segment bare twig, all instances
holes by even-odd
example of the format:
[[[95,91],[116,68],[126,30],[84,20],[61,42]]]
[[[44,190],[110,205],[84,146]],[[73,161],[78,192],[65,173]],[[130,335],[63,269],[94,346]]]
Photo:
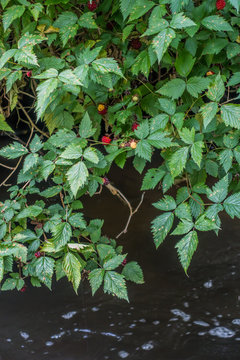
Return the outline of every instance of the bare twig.
[[[4,164],[0,163],[0,167],[1,166],[8,169],[12,170],[15,168],[11,167],[10,167]]]

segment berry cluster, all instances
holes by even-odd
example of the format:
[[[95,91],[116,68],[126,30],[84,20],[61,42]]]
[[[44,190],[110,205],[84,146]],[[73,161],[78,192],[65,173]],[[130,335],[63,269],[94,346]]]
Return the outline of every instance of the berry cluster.
[[[90,0],[87,4],[88,9],[93,12],[97,7],[97,2],[93,0],[91,2]]]
[[[109,136],[103,136],[102,139],[101,139],[104,144],[108,144],[111,143],[111,140]]]
[[[101,115],[105,115],[107,112],[107,107],[103,104],[99,104],[97,108],[99,114]]]

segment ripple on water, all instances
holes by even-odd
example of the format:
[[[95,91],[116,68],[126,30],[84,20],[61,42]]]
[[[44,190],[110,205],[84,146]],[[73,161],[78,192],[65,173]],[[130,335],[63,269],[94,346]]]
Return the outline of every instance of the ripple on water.
[[[207,327],[211,326],[207,323],[203,321],[199,320],[192,322],[196,325],[198,325],[203,327]]]
[[[20,336],[25,340],[27,340],[28,339],[30,335],[26,332],[22,331],[20,331]]]
[[[232,338],[236,333],[232,330],[225,327],[216,327],[212,329],[209,332],[210,335],[215,336],[221,338]]]
[[[213,281],[211,280],[208,281],[203,284],[204,287],[208,289],[213,287]]]
[[[118,354],[120,358],[124,359],[128,357],[129,355],[129,353],[125,351],[121,350],[123,351],[119,351]]]
[[[236,319],[232,320],[232,323],[236,325],[240,325],[240,319]]]
[[[174,315],[179,317],[183,319],[182,320],[186,322],[190,320],[191,316],[188,314],[187,314],[184,312],[178,309],[172,309],[171,311]]]
[[[151,342],[153,341],[149,341],[149,342],[142,345],[141,348],[146,351],[152,350],[154,347],[153,343]]]
[[[65,314],[62,315],[62,318],[66,319],[70,319],[75,315],[77,314],[77,311],[73,311],[69,312]]]

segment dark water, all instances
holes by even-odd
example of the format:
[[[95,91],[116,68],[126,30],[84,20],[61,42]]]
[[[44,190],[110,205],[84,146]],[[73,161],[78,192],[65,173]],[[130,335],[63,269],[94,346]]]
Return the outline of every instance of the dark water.
[[[224,219],[223,228],[218,238],[213,234],[205,233],[200,236],[199,250],[194,258],[187,278],[179,265],[174,247],[176,239],[170,238],[156,251],[154,247],[149,229],[149,223],[157,213],[150,204],[158,199],[158,191],[147,192],[143,205],[132,221],[128,233],[117,241],[125,246],[129,260],[138,260],[144,269],[145,285],[129,285],[130,304],[112,297],[106,296],[100,291],[95,297],[91,297],[87,282],[82,283],[78,298],[68,283],[64,281],[54,284],[52,293],[47,289],[37,289],[29,287],[25,293],[9,292],[0,294],[0,360],[104,360],[127,359],[136,360],[140,359],[153,360],[234,360],[240,359],[240,273],[239,269],[240,251],[239,236],[240,222]],[[102,194],[91,199],[86,199],[87,215],[91,217],[101,217],[105,219],[105,232],[113,237],[122,230],[128,215],[127,208],[105,189]],[[139,202],[140,176],[130,168],[126,171],[114,169],[110,178],[135,205]]]

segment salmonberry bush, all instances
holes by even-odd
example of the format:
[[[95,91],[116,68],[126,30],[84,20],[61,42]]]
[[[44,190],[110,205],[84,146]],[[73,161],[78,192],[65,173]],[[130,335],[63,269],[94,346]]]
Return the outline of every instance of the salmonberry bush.
[[[143,178],[141,192],[157,188],[159,195],[154,205],[161,212],[152,222],[153,238],[157,249],[169,233],[179,236],[176,247],[182,267],[186,273],[198,244],[198,236],[203,231],[214,231],[217,235],[221,227],[220,213],[225,212],[232,218],[240,218],[240,184],[239,180],[240,150],[240,27],[240,0],[89,0],[46,0],[37,2],[32,0],[0,0],[1,8],[0,47],[0,130],[12,139],[7,146],[1,146],[2,166],[8,167],[9,175],[0,185],[8,185],[13,174],[17,174],[17,183],[8,187],[9,199],[0,203],[0,276],[2,291],[15,289],[24,291],[28,284],[39,287],[44,284],[51,289],[53,275],[58,280],[66,276],[77,293],[81,278],[88,278],[93,294],[102,286],[104,292],[128,300],[126,281],[143,284],[143,273],[137,262],[126,260],[126,254],[116,240],[102,234],[103,221],[99,219],[85,219],[81,197],[86,196],[99,196],[103,186],[127,203],[130,213],[128,223],[141,204],[134,210],[125,196],[106,177],[113,163],[123,169],[127,159]],[[23,138],[15,131],[22,123],[29,128],[27,135]],[[150,167],[153,154],[159,166]],[[127,224],[122,233],[127,233]]]

